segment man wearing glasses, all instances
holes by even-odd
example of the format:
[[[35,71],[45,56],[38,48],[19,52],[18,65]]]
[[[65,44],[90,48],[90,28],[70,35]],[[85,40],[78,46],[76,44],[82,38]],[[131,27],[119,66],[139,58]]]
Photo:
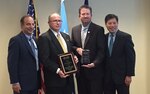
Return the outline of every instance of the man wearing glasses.
[[[38,41],[39,47],[39,56],[40,60],[44,66],[44,77],[46,89],[46,94],[72,94],[72,81],[73,83],[72,76],[70,75],[65,75],[61,69],[59,65],[58,55],[61,54],[71,52],[71,46],[70,39],[69,35],[68,35],[64,33],[59,31],[61,27],[62,21],[60,15],[56,13],[53,13],[53,14],[49,16],[48,21],[49,27],[50,27],[48,31],[40,36]],[[77,58],[76,57],[75,62],[77,61]],[[61,39],[61,43],[60,41],[59,39]]]

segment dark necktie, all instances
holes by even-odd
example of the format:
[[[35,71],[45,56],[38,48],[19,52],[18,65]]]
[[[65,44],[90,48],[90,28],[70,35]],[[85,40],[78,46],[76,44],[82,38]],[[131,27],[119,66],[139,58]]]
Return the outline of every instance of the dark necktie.
[[[113,39],[114,35],[112,34],[110,34],[110,38],[109,45],[109,53],[111,57],[113,45],[114,40],[113,42]]]

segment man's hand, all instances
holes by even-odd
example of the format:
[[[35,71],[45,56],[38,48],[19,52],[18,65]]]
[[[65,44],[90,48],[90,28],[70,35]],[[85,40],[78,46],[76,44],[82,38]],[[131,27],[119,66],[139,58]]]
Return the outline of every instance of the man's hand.
[[[77,56],[74,56],[75,63],[77,64],[78,63],[78,59]]]
[[[12,88],[14,92],[19,93],[20,93],[21,87],[19,83],[15,83],[17,84],[12,84]]]
[[[132,80],[131,76],[126,76],[125,78],[125,82],[126,86],[129,86],[130,85]]]
[[[83,49],[82,48],[78,48],[75,50],[79,53],[78,54],[82,56],[82,53]]]
[[[64,71],[59,70],[58,74],[61,78],[65,78],[69,76],[70,75],[66,75],[62,72]]]
[[[91,64],[83,65],[82,66],[82,67],[91,68],[95,67],[95,64],[93,63],[89,63]]]

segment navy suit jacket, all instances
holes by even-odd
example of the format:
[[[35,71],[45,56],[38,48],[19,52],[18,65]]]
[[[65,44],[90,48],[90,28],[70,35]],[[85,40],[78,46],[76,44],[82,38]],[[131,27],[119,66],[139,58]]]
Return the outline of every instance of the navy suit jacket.
[[[109,54],[108,46],[107,46],[106,63],[106,82],[108,77],[109,79],[111,74],[112,76],[112,77],[115,83],[119,84],[124,83],[125,77],[126,76],[134,76],[135,74],[135,70],[134,72],[135,66],[135,57],[134,44],[133,44],[131,35],[128,34],[119,30],[116,33],[115,41],[114,42],[111,57]],[[108,42],[108,34],[106,34],[107,40],[107,44]]]
[[[11,38],[9,42],[8,53],[8,69],[10,77],[10,80],[11,84],[17,83],[19,82],[21,86],[21,89],[25,91],[37,89],[39,84],[38,81],[39,83],[39,75],[36,68],[36,61],[31,48],[29,43],[24,33],[22,32],[20,33],[16,36]]]
[[[72,78],[68,77],[64,79],[60,78],[60,77],[56,72],[58,68],[60,68],[59,60],[58,56],[59,54],[63,54],[64,53],[62,48],[59,42],[53,32],[49,29],[49,30],[41,35],[38,40],[39,52],[39,57],[40,61],[44,66],[44,71],[43,69],[44,73],[45,85],[48,87],[61,87],[66,85],[67,81],[68,81]],[[69,35],[68,35],[64,33],[60,32],[66,43],[67,44],[68,52],[71,52],[71,44]]]

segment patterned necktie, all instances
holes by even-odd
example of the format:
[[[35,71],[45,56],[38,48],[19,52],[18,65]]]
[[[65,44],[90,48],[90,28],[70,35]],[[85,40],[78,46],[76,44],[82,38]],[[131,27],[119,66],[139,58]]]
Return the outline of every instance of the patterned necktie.
[[[114,35],[112,34],[110,34],[110,38],[109,45],[109,53],[111,57],[113,45],[113,39]]]
[[[57,34],[57,38],[65,54],[66,53],[68,52],[64,45],[61,37],[59,33]]]
[[[35,55],[35,46],[33,41],[35,41],[31,38],[29,39],[31,48],[34,55]]]
[[[82,44],[82,48],[84,48],[85,41],[86,37],[87,31],[88,28],[84,28],[81,32],[81,38]]]
[[[38,58],[38,54],[37,47],[33,39],[34,38],[30,38],[29,40],[32,51],[36,60],[36,67],[38,71],[39,69]]]

